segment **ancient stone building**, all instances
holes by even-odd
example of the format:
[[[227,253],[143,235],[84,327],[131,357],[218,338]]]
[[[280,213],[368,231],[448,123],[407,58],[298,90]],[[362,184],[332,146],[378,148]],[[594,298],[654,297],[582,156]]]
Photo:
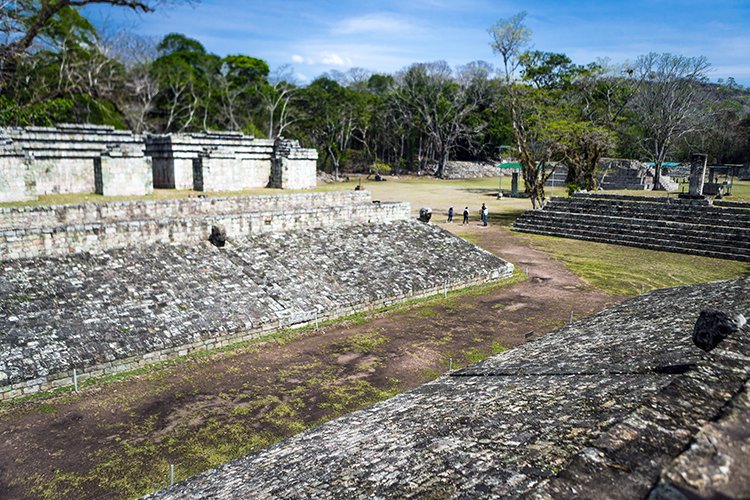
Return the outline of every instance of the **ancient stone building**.
[[[201,191],[231,191],[260,187],[270,187],[298,189],[313,188],[316,184],[316,169],[317,151],[301,148],[297,141],[259,139],[232,132],[153,135],[145,135],[146,153],[153,158],[153,180],[155,188],[193,189]]]
[[[151,160],[143,154],[145,147],[140,137],[129,132],[116,130],[112,127],[104,126],[61,124],[54,127],[0,128],[0,201],[19,201],[33,199],[40,194],[63,193],[96,193],[104,195],[143,195],[152,192]]]
[[[703,199],[660,198],[596,193],[596,194],[579,193],[569,198],[555,197],[540,210],[527,211],[514,221],[513,229],[517,231],[601,242],[744,261],[750,260],[750,204],[724,201],[711,202]]]
[[[598,187],[603,190],[652,190],[654,182],[654,168],[636,160],[603,158],[599,164],[597,177]],[[544,184],[549,187],[560,187],[565,185],[568,169],[564,164],[558,164],[554,172]],[[660,176],[660,183],[665,190],[674,191],[678,189],[678,184],[665,173]]]
[[[155,188],[192,189],[203,191],[236,191],[259,187],[272,187],[288,189],[305,189],[315,187],[317,151],[300,147],[298,141],[256,139],[239,133],[227,132],[139,136],[107,126],[61,124],[54,127],[0,128],[0,202],[33,200],[40,194],[67,193],[96,193],[108,196],[135,196],[149,194]]]

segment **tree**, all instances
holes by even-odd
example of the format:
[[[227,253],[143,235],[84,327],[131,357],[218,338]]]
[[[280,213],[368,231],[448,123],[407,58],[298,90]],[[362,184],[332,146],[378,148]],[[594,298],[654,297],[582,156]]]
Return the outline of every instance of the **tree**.
[[[588,68],[573,64],[570,58],[566,54],[558,53],[535,51],[529,51],[519,55],[519,63],[522,68],[521,76],[524,81],[530,81],[538,88],[557,89],[561,89],[569,86],[574,78],[596,68],[591,64]]]
[[[527,14],[525,11],[516,14],[508,19],[501,19],[488,29],[488,31],[492,39],[490,45],[495,53],[500,53],[503,63],[506,84],[510,82],[513,73],[518,67],[520,63],[519,56],[528,45],[531,39],[532,31],[523,23]]]
[[[334,178],[338,179],[341,165],[349,150],[358,117],[352,100],[353,91],[341,86],[337,82],[325,77],[320,77],[312,82],[300,95],[305,112],[304,127],[318,146],[324,151],[323,162],[331,161]]]
[[[268,115],[268,138],[276,138],[282,135],[284,131],[292,122],[289,117],[290,105],[298,89],[294,83],[290,65],[284,65],[276,69],[271,76],[268,83],[261,90],[261,96]]]
[[[641,82],[631,102],[631,106],[638,118],[645,135],[640,143],[648,156],[655,164],[654,189],[661,189],[660,179],[661,167],[671,149],[679,139],[701,127],[702,108],[707,96],[700,84],[706,81],[706,72],[710,66],[705,57],[687,57],[665,53],[661,54],[652,53],[638,57],[634,67],[634,76]]]
[[[399,87],[395,95],[401,103],[401,107],[410,117],[411,124],[417,127],[427,142],[427,148],[433,150],[438,162],[436,176],[442,177],[451,153],[462,138],[470,139],[477,130],[469,124],[467,118],[486,97],[485,88],[479,85],[461,85],[452,79],[452,70],[443,60],[435,63],[413,65],[405,70],[399,77]]]
[[[535,91],[522,85],[512,83],[511,75],[520,64],[520,56],[530,40],[531,32],[523,23],[526,13],[522,12],[507,19],[501,19],[489,30],[492,40],[491,45],[496,52],[501,54],[505,72],[505,87],[512,128],[525,187],[525,192],[529,195],[533,208],[542,207],[544,200],[544,184],[554,171],[554,166],[549,164],[553,154],[553,144],[544,132],[545,114],[551,108],[544,100],[547,94],[540,90]]]
[[[107,4],[129,8],[132,10],[146,13],[154,10],[155,2],[140,0],[19,0],[9,1],[1,1],[0,18],[0,31],[5,41],[0,47],[0,76],[4,80],[10,77],[15,71],[20,56],[32,47],[37,38],[45,35],[62,13],[91,4]]]

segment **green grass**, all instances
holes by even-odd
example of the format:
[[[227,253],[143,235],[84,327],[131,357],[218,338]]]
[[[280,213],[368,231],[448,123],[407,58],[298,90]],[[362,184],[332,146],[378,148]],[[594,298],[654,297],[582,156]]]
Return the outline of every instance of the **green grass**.
[[[528,235],[534,247],[549,253],[590,284],[612,295],[634,296],[653,289],[750,276],[750,265],[741,262],[676,253],[656,251],[638,248],[579,240],[535,235]]]

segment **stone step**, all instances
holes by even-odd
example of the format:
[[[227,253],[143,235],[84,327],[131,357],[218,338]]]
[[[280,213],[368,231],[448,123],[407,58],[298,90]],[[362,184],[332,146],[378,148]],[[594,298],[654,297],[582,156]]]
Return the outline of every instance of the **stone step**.
[[[548,223],[582,225],[600,227],[610,230],[617,229],[638,231],[643,230],[668,234],[678,233],[684,237],[690,237],[707,238],[720,241],[743,242],[750,246],[750,230],[749,226],[737,227],[715,226],[666,221],[653,220],[645,221],[632,219],[582,214],[571,215],[566,213],[539,211],[535,213],[522,216],[516,221],[527,223]]]
[[[687,253],[693,253],[724,258],[730,258],[738,260],[750,260],[750,251],[745,247],[738,248],[726,245],[715,245],[708,243],[699,243],[661,237],[647,236],[646,233],[641,234],[621,233],[615,234],[589,230],[584,228],[564,228],[540,225],[522,225],[514,226],[514,230],[561,237],[576,238],[615,244],[619,244]]]
[[[703,223],[709,222],[719,224],[725,224],[728,219],[750,224],[750,210],[739,208],[721,208],[706,206],[687,206],[651,203],[597,203],[575,201],[565,202],[554,200],[546,206],[544,210],[577,213],[584,212],[589,213],[594,212],[601,215],[605,214],[624,217],[651,219],[662,219],[692,221],[699,220]]]
[[[670,244],[673,242],[655,243],[649,243],[641,240],[615,239],[604,236],[599,234],[593,235],[576,232],[563,232],[533,227],[522,227],[516,228],[514,225],[514,230],[522,232],[550,236],[599,242],[616,245],[630,246],[644,248],[654,250],[699,255],[709,257],[750,262],[750,256],[732,253],[733,252],[717,252],[691,248],[677,247]]]

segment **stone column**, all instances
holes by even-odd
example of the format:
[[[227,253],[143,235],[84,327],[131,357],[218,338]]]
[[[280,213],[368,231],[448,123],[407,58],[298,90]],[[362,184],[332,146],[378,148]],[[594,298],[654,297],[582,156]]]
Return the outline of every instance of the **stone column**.
[[[518,197],[519,194],[518,185],[519,176],[518,172],[513,172],[512,174],[511,189],[511,197]]]
[[[691,164],[691,171],[689,183],[689,194],[692,196],[702,196],[707,159],[707,155],[705,154],[696,153],[692,155]]]

